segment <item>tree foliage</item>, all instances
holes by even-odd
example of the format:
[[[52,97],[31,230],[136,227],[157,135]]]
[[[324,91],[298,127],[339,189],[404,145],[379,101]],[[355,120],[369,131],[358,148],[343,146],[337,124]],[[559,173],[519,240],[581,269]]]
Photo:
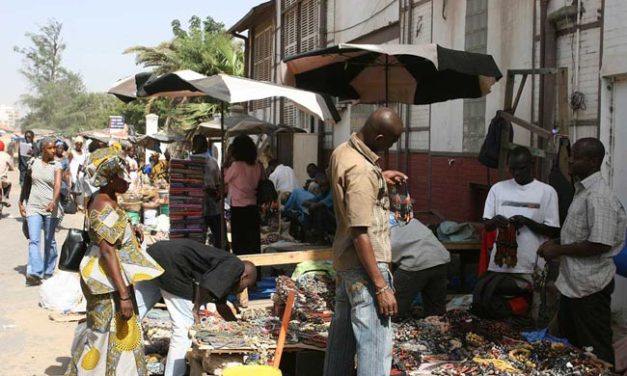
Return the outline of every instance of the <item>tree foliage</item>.
[[[225,30],[224,24],[217,22],[211,17],[202,20],[197,16],[192,16],[189,21],[189,26],[186,31],[179,20],[173,20],[171,24],[173,38],[169,41],[163,42],[154,47],[136,46],[128,48],[124,53],[132,53],[136,55],[136,63],[150,69],[156,74],[160,75],[179,70],[188,69],[208,76],[220,73],[224,73],[232,75],[243,75],[244,69],[243,48]],[[160,115],[168,129],[188,129],[203,121],[212,117],[217,108],[216,104],[205,98],[191,98],[187,99],[161,99],[151,104],[159,103],[169,108]]]
[[[21,101],[28,109],[28,113],[21,120],[21,129],[36,128],[42,128],[55,130],[62,134],[69,135],[75,134],[79,131],[106,127],[108,123],[108,116],[122,110],[117,100],[111,96],[100,93],[88,93],[80,75],[69,70],[62,65],[62,59],[66,46],[62,38],[62,24],[54,20],[50,20],[47,24],[39,28],[38,33],[26,33],[30,43],[25,47],[14,47],[14,51],[23,56],[23,66],[20,72],[28,80],[30,87],[30,92],[21,96]]]

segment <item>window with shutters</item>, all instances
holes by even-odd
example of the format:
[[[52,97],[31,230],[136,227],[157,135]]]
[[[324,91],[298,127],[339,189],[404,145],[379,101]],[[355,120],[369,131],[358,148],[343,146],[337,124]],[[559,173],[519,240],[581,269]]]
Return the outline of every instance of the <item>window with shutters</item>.
[[[465,49],[470,52],[487,53],[487,35],[488,31],[487,26],[488,0],[467,0],[465,36]],[[463,141],[463,151],[466,152],[478,153],[485,137],[485,122],[486,100],[483,96],[482,98],[464,100]]]
[[[321,0],[282,0],[282,58],[292,55],[309,51],[314,50],[321,47],[320,29],[321,5]],[[311,123],[311,118],[297,109],[293,104],[288,101],[282,100],[282,123],[292,126],[303,128],[308,128]]]
[[[252,78],[257,80],[266,81],[272,81],[272,66],[273,44],[273,24],[255,30],[253,50],[253,61]],[[252,101],[251,106],[252,110],[262,109],[270,106],[270,99],[264,99],[262,100]]]

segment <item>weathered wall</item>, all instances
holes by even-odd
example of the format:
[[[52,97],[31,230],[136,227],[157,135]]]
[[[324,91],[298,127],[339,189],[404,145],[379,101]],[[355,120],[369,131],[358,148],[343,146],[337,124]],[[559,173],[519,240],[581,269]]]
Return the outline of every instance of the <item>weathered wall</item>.
[[[327,0],[327,44],[332,45],[340,43],[345,43],[384,27],[399,20],[399,9],[398,0],[370,1]]]

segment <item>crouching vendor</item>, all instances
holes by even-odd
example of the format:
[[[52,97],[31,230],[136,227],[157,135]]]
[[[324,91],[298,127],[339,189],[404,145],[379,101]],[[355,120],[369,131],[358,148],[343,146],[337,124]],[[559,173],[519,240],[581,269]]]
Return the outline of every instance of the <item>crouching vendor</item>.
[[[236,256],[225,251],[190,240],[179,240],[161,241],[149,246],[147,252],[163,267],[164,272],[159,278],[138,283],[135,288],[139,314],[141,318],[163,297],[173,323],[173,331],[166,361],[165,376],[181,376],[186,374],[185,354],[191,345],[191,341],[188,337],[189,328],[194,324],[194,317],[200,305],[211,301],[215,303],[218,311],[226,320],[234,319],[233,313],[226,304],[226,296],[241,292],[255,283],[257,276],[256,267],[250,262],[241,260]]]

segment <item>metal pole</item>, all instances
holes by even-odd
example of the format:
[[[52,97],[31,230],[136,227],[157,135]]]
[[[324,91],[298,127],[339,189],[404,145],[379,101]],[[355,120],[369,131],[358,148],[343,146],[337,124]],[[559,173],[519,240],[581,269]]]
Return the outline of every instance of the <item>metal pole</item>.
[[[225,216],[225,195],[224,172],[226,156],[225,153],[225,143],[224,106],[224,101],[221,101],[220,106],[220,110],[221,118],[220,116],[221,134],[221,188],[220,207],[219,214],[220,212],[221,239],[222,248],[226,249],[227,242]]]

